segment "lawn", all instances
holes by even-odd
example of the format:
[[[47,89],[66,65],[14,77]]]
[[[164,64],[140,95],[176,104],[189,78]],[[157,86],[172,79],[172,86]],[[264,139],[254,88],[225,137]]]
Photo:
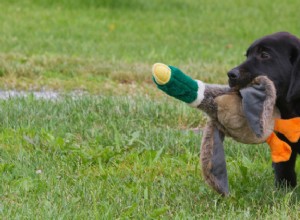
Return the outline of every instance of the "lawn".
[[[299,12],[300,2],[295,0],[288,3],[279,0],[243,2],[236,0],[222,1],[194,0],[147,1],[139,0],[64,0],[59,1],[43,0],[1,0],[0,7],[4,13],[0,13],[0,89],[5,90],[38,91],[56,91],[61,94],[59,99],[51,100],[37,99],[31,95],[0,100],[0,176],[0,215],[2,219],[254,219],[297,219],[300,214],[300,187],[291,190],[275,189],[268,145],[243,145],[226,138],[225,147],[231,196],[224,198],[220,197],[205,184],[200,171],[199,156],[202,128],[206,119],[202,113],[166,96],[156,89],[151,80],[151,65],[158,61],[178,66],[191,76],[212,83],[227,83],[226,71],[244,59],[243,55],[248,45],[255,39],[263,35],[284,30],[300,36]],[[296,167],[300,170],[299,160]]]

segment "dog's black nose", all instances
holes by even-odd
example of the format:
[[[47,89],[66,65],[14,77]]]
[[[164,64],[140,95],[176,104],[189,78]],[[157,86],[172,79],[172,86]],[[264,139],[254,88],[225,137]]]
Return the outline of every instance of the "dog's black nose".
[[[227,74],[229,78],[230,79],[234,80],[239,78],[240,77],[240,73],[238,69],[234,68],[235,69],[230,70]]]

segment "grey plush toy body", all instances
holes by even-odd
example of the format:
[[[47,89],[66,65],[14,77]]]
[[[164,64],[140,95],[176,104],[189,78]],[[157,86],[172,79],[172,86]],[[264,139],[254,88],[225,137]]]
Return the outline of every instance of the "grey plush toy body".
[[[227,86],[205,84],[204,94],[201,103],[196,107],[199,109],[207,113],[210,119],[216,127],[226,135],[233,138],[237,141],[247,144],[252,144],[263,143],[270,136],[274,129],[274,118],[280,118],[280,114],[277,108],[274,108],[276,97],[276,91],[272,82],[266,76],[261,76],[256,78],[247,88],[245,88],[240,91],[234,91]]]
[[[226,196],[229,192],[226,164],[223,143],[225,135],[231,137],[237,141],[246,144],[256,144],[265,142],[273,132],[275,119],[280,117],[278,110],[274,108],[276,97],[276,91],[272,82],[267,77],[261,76],[253,81],[249,86],[241,91],[232,91],[228,86],[224,86],[205,84],[205,87],[202,101],[196,108],[206,112],[209,117],[209,120],[206,125],[203,133],[200,158],[202,166],[202,171],[205,179],[208,184],[219,193]]]

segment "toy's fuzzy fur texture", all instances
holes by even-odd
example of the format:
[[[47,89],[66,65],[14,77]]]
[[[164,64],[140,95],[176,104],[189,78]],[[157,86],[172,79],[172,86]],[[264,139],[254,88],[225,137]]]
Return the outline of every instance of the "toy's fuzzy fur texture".
[[[202,168],[202,173],[204,178],[208,185],[210,185],[215,191],[224,196],[228,194],[229,192],[228,187],[228,182],[223,182],[218,180],[216,174],[215,176],[212,172],[213,166],[214,161],[213,163],[212,156],[213,158],[215,148],[211,147],[214,145],[214,139],[213,137],[215,132],[218,132],[212,120],[209,120],[207,123],[205,128],[203,132],[201,148],[200,159],[201,164]],[[224,184],[227,184],[227,186],[224,186]],[[227,176],[227,170],[226,172],[225,176],[226,174]],[[224,138],[224,135],[221,137]]]
[[[218,120],[217,119],[217,111],[218,107],[216,101],[215,103],[215,98],[229,93],[232,90],[227,86],[223,85],[205,84],[204,94],[204,98],[203,98],[201,103],[196,107],[206,113],[207,113],[210,118]]]
[[[265,87],[266,98],[264,102],[262,114],[260,117],[260,123],[263,130],[261,132],[264,136],[258,137],[249,125],[243,112],[242,101],[238,91],[231,90],[228,86],[205,84],[204,97],[201,103],[196,107],[205,112],[209,117],[214,125],[227,136],[231,137],[236,140],[242,143],[249,144],[263,143],[272,132],[274,127],[274,118],[279,118],[280,114],[276,108],[274,108],[276,97],[276,91],[272,82],[267,77],[261,76],[255,79],[249,87],[253,86],[255,84],[259,84]]]

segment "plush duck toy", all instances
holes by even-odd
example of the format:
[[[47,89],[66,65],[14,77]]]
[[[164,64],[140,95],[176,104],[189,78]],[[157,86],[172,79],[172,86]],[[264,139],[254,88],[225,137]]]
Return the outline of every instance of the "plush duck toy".
[[[209,118],[204,130],[201,146],[200,158],[202,166],[202,172],[207,183],[220,194],[225,195],[229,193],[227,173],[223,142],[225,135],[231,137],[239,142],[247,144],[256,144],[266,142],[270,146],[272,161],[276,163],[289,160],[291,153],[291,148],[288,144],[277,137],[275,132],[279,132],[285,135],[290,142],[297,142],[300,136],[300,118],[295,118],[286,120],[280,119],[280,114],[278,110],[275,106],[276,96],[276,91],[273,83],[265,76],[256,77],[247,87],[237,91],[232,90],[229,86],[212,84],[207,84],[199,80],[194,80],[185,74],[178,68],[160,63],[156,63],[153,67],[153,80],[159,89],[163,91],[167,94],[205,112]]]

